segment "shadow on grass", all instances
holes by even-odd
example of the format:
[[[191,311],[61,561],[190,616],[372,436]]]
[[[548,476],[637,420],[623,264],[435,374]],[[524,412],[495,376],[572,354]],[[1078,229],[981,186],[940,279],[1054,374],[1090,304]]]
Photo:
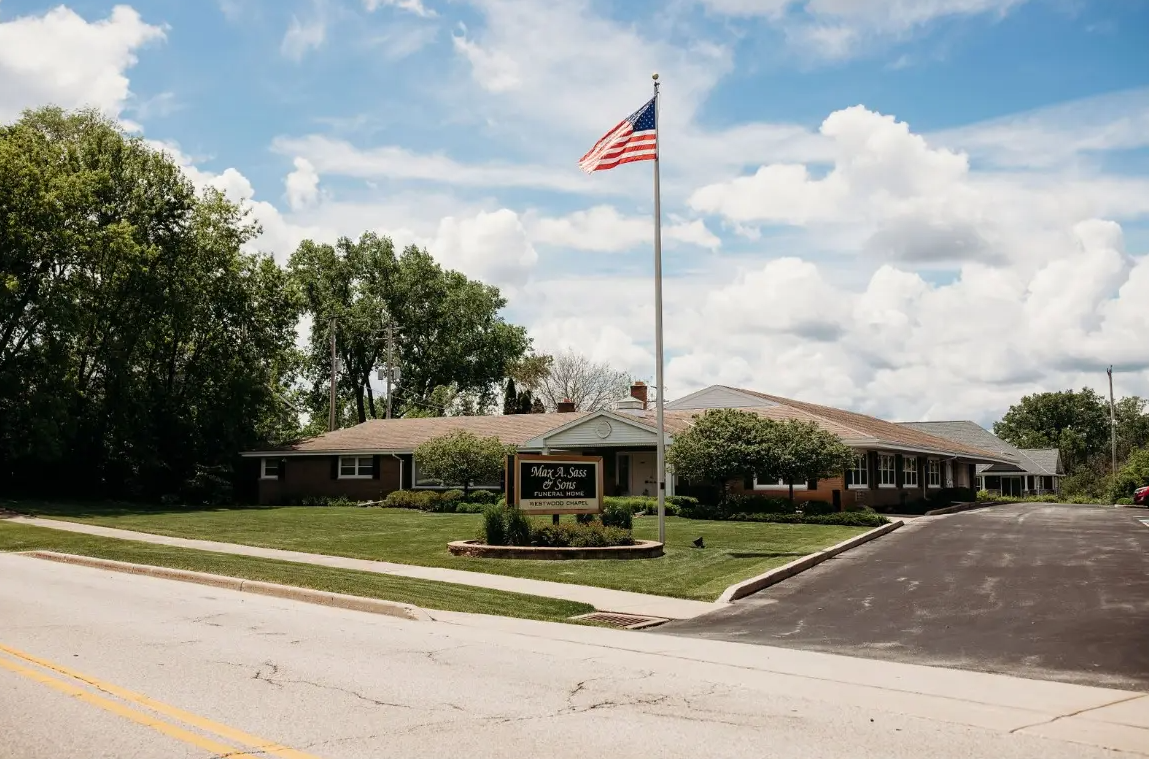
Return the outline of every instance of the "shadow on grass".
[[[278,508],[273,506],[243,505],[220,506],[198,505],[168,505],[148,503],[109,501],[66,501],[0,500],[0,512],[5,510],[26,516],[43,517],[74,517],[78,518],[168,514],[202,512],[216,512]]]

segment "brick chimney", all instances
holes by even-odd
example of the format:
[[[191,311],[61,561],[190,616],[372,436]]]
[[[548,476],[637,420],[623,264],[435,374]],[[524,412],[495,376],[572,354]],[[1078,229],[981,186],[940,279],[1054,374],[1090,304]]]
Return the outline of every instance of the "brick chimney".
[[[564,398],[564,400],[558,403],[555,410],[559,413],[570,413],[576,411],[576,404],[568,398]]]
[[[637,381],[630,387],[630,396],[642,402],[642,408],[645,410],[648,404],[648,387],[643,381]]]

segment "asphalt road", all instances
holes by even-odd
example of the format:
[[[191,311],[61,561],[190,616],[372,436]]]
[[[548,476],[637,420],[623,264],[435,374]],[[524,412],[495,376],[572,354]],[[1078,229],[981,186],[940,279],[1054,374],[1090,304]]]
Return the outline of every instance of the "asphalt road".
[[[922,759],[969,756],[1093,759],[1114,754],[1071,740],[1149,749],[1149,732],[1104,720],[1149,721],[1149,699],[1131,693],[862,661],[841,657],[572,626],[457,615],[417,622],[0,554],[0,756],[4,759],[156,759],[257,756],[296,759],[547,757],[784,757],[788,759]],[[900,690],[884,690],[883,678]]]
[[[1137,520],[1149,518],[1146,511],[1067,505],[1021,504],[907,521],[907,526],[711,615],[662,627],[659,632],[796,648],[1136,690],[1149,690],[1149,528]]]

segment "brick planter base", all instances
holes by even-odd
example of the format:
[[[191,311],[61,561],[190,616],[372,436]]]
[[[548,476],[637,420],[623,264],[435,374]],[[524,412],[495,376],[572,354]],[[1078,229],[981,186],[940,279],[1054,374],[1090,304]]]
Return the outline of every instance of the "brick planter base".
[[[448,544],[448,549],[452,555],[484,558],[546,560],[584,559],[634,559],[655,558],[663,555],[663,544],[659,542],[641,540],[630,546],[593,547],[591,548],[559,547],[509,546],[491,546],[482,544],[475,540],[453,541]]]

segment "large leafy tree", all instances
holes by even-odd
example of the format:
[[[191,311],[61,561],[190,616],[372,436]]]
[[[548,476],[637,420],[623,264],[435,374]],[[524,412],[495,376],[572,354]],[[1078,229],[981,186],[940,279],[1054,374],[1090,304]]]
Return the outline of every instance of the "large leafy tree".
[[[850,464],[854,455],[851,449],[840,441],[836,435],[821,428],[816,423],[797,420],[787,420],[773,425],[771,431],[772,449],[771,453],[775,469],[782,481],[789,486],[789,497],[792,502],[794,495],[794,483],[802,483],[838,475]]]
[[[465,430],[458,430],[423,442],[414,450],[414,460],[422,475],[444,485],[461,487],[467,496],[473,484],[497,481],[503,473],[506,456],[513,452],[514,448],[503,444],[495,437],[479,437]]]
[[[750,412],[737,409],[712,409],[695,418],[694,423],[690,428],[676,435],[666,454],[667,464],[677,476],[699,483],[712,483],[720,487],[724,497],[728,492],[730,482],[752,476],[771,481],[782,477],[776,450],[777,440],[776,423]]]
[[[394,413],[420,410],[431,414],[445,391],[474,398],[473,407],[487,410],[495,399],[507,368],[524,355],[530,342],[523,328],[509,324],[499,315],[506,302],[498,289],[439,266],[427,251],[411,246],[397,254],[390,239],[366,232],[357,242],[343,237],[333,246],[304,240],[290,259],[289,271],[303,293],[312,324],[304,374],[311,383],[310,404],[315,415],[326,418],[331,371],[330,336],[334,318],[337,356],[342,367],[338,380],[339,397],[353,405],[352,416],[358,422],[381,416],[371,383],[372,372],[384,362],[386,347],[384,326],[389,318],[397,326],[396,361],[402,375],[394,389]]]
[[[174,492],[212,472],[225,478],[238,450],[291,437],[297,424],[288,398],[297,308],[291,285],[271,259],[242,252],[259,230],[241,209],[213,190],[198,195],[171,158],[122,133],[117,125],[92,111],[72,113],[47,108],[26,113],[17,123],[0,127],[0,419],[0,478],[14,487],[69,490],[89,495],[152,496]]]
[[[1109,444],[1109,414],[1106,401],[1092,389],[1084,388],[1079,391],[1069,390],[1039,393],[1023,397],[1019,403],[1011,406],[1000,422],[994,423],[994,434],[1020,448],[1058,448],[1067,469],[1071,472],[1086,463],[1090,458],[1106,451]]]

